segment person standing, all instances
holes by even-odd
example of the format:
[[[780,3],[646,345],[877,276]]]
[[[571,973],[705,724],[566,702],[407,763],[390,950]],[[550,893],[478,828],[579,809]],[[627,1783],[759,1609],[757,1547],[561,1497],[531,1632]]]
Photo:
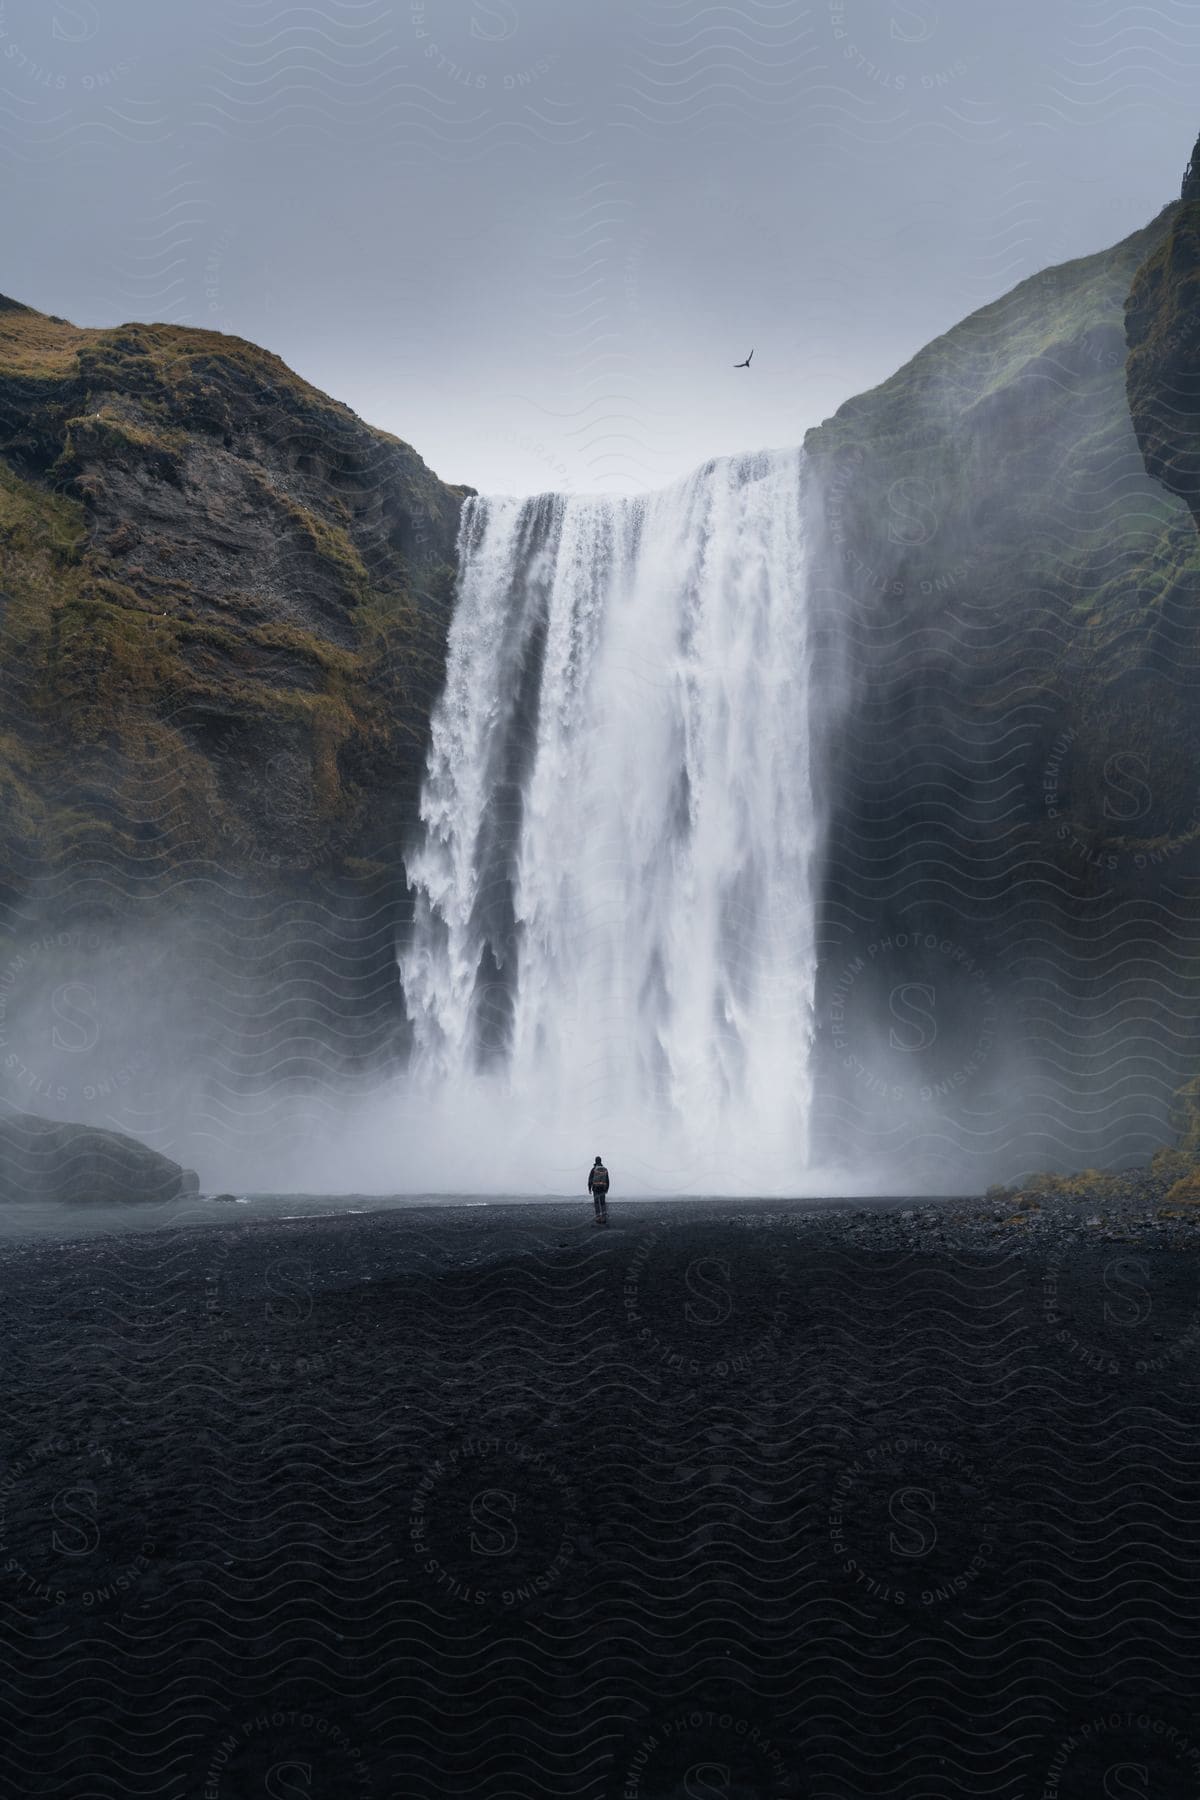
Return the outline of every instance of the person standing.
[[[606,1198],[609,1186],[609,1174],[600,1157],[596,1156],[594,1163],[589,1173],[587,1185],[593,1199],[596,1223],[607,1225],[606,1206]]]

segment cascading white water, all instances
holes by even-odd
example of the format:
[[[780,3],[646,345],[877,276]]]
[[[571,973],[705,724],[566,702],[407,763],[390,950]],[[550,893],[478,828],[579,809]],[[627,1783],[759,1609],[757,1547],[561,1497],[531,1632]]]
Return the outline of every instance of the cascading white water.
[[[799,450],[720,459],[669,490],[639,498],[468,499],[462,516],[459,591],[449,639],[447,688],[435,711],[421,811],[423,834],[406,867],[416,914],[399,966],[414,1037],[412,1080],[446,1145],[450,1185],[572,1191],[597,1151],[614,1169],[614,1191],[793,1192],[806,1159],[815,965],[813,906],[814,811],[809,759],[808,618]],[[462,1158],[470,1138],[480,1139],[477,1176]]]

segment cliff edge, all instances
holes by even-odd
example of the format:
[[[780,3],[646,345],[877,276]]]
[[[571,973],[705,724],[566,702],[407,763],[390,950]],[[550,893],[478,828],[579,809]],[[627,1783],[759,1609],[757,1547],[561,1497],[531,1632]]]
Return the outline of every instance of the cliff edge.
[[[369,426],[255,345],[214,332],[149,323],[88,330],[0,297],[0,620],[4,635],[0,740],[0,876],[7,902],[98,870],[109,901],[177,885],[182,872],[252,868],[279,874],[386,866],[419,790],[430,705],[442,681],[458,516],[465,491],[441,482],[406,443]]]

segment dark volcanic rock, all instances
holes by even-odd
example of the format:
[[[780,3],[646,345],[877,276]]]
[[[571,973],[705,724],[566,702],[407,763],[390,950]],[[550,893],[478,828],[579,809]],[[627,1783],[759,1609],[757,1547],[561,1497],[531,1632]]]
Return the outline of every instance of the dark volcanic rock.
[[[1129,408],[1148,472],[1187,504],[1200,528],[1200,156],[1195,151],[1182,187],[1182,204],[1176,209],[1169,232],[1136,273],[1126,304],[1125,330],[1128,347],[1126,378]]]
[[[443,485],[407,444],[368,425],[255,346],[217,333],[153,324],[86,331],[7,301],[0,305],[0,578],[6,735],[0,747],[0,865],[18,894],[45,876],[101,862],[116,893],[172,879],[193,863],[303,873],[343,869],[348,860],[390,865],[419,784],[430,706],[442,679],[461,489]]]
[[[55,1202],[73,1205],[98,1205],[159,1203],[197,1192],[197,1176],[131,1136],[97,1127],[55,1121],[27,1113],[0,1117],[0,1205]]]
[[[1179,917],[1200,869],[1196,771],[1200,763],[1200,542],[1185,504],[1186,439],[1168,493],[1146,472],[1144,419],[1126,401],[1126,297],[1178,272],[1176,366],[1200,344],[1191,292],[1195,206],[1174,202],[1145,227],[1109,249],[1039,273],[953,327],[877,388],[849,401],[805,439],[814,510],[817,699],[832,711],[817,739],[816,785],[830,820],[823,878],[819,1025],[827,1051],[816,1113],[829,1153],[879,1151],[881,1181],[945,1189],[1023,1166],[1067,1168],[1146,1156],[1162,1138],[1172,1092],[1192,1070],[1200,1017]],[[1155,418],[1179,424],[1192,362],[1172,387],[1148,355],[1131,357],[1131,392],[1144,393]],[[895,1009],[920,996],[938,1009],[920,1028],[895,1024]],[[1166,1029],[1154,1007],[1157,976],[1177,1007]]]
[[[21,966],[27,941],[55,928],[135,932],[147,958],[156,932],[174,944],[164,1032],[184,1031],[189,1062],[265,1081],[355,1067],[390,1052],[405,1023],[394,973],[394,940],[408,904],[400,850],[415,816],[432,706],[443,680],[462,489],[444,485],[411,448],[308,385],[271,354],[223,334],[157,324],[86,330],[5,300],[0,305],[0,898],[18,916],[0,950],[0,971]],[[0,1073],[0,1087],[18,1109],[29,1097]]]

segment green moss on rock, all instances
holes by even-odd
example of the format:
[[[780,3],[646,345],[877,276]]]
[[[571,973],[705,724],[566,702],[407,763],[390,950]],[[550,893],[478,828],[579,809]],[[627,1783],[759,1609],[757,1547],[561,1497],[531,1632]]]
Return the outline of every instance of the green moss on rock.
[[[197,859],[335,869],[347,858],[374,867],[393,857],[416,797],[431,705],[442,680],[461,489],[446,487],[402,440],[373,429],[257,347],[219,333],[155,324],[86,331],[12,302],[0,302],[0,600],[5,628],[6,727],[0,739],[0,850],[17,891],[81,859],[102,858],[114,883],[144,887],[147,859],[161,862],[163,879]],[[281,757],[298,792],[285,810],[266,804]]]
[[[1181,202],[1172,212],[1169,228],[1135,272],[1125,308],[1125,334],[1128,347],[1126,381],[1129,409],[1148,471],[1166,488],[1188,505],[1195,523],[1200,527],[1200,182],[1196,177],[1197,161],[1195,154],[1184,183]]]

